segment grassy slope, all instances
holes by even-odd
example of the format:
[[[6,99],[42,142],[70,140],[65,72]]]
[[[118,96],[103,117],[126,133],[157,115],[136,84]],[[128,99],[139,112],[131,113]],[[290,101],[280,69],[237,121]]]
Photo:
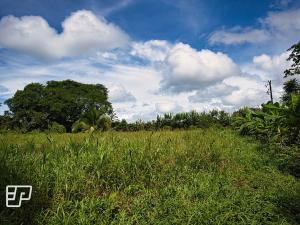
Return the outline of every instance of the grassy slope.
[[[298,204],[300,189],[300,183],[291,176],[283,174],[270,164],[266,155],[259,151],[257,143],[240,137],[229,130],[210,130],[122,133],[84,134],[72,134],[54,135],[38,134],[16,135],[11,134],[0,137],[1,183],[1,224],[18,224],[22,221],[26,224],[149,224],[296,224],[299,220],[296,215],[299,211]],[[33,199],[19,210],[8,210],[3,207],[5,184],[33,184]]]

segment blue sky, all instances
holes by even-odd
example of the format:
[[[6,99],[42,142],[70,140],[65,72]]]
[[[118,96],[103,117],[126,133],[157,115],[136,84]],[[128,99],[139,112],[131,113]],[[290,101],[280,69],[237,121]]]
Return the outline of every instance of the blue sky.
[[[26,0],[20,1],[0,0],[0,102],[11,96],[17,89],[21,89],[30,82],[45,82],[52,79],[58,80],[71,79],[89,83],[104,83],[110,90],[110,98],[119,117],[133,120],[140,118],[147,120],[155,117],[158,113],[195,110],[208,110],[215,108],[231,111],[244,105],[257,106],[268,98],[265,93],[264,83],[268,78],[274,81],[275,98],[281,96],[282,72],[289,64],[286,60],[288,47],[300,40],[300,1],[286,0],[262,1],[234,0],[230,1],[162,0],[155,0],[57,1]],[[2,112],[6,106],[1,107]]]

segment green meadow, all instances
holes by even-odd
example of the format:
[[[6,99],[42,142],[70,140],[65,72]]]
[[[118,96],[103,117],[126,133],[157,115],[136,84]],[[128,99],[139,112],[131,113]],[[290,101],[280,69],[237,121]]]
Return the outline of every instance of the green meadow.
[[[1,224],[116,224],[299,224],[300,184],[299,180],[293,176],[279,171],[271,155],[260,143],[249,137],[241,137],[234,130],[223,128],[184,130],[175,131],[103,132],[68,134],[35,133],[19,134],[0,134],[0,162],[1,202],[5,202],[5,185],[10,184],[28,184],[33,186],[32,200],[23,203],[22,207],[17,209],[8,209],[1,203]]]

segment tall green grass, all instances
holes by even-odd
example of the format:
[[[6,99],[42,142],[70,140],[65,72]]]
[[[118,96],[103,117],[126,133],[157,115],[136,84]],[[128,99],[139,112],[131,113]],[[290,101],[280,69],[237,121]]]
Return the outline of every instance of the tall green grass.
[[[87,134],[46,134],[42,133],[18,135],[14,134],[7,134],[0,137],[1,224],[118,224],[299,224],[300,182],[293,177],[280,172],[270,162],[269,156],[259,150],[259,144],[253,140],[240,137],[230,130],[224,129],[201,129],[188,131],[133,132],[111,132]],[[5,209],[5,187],[9,184],[33,184],[33,194],[31,200],[18,209]]]

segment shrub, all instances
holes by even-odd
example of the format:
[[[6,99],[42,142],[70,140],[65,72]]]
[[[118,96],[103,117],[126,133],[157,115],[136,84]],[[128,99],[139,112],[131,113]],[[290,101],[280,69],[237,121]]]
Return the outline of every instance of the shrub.
[[[105,114],[101,116],[97,124],[98,129],[103,130],[101,131],[106,131],[110,129],[112,124],[112,121],[109,115]]]
[[[162,131],[163,130],[169,131],[172,130],[172,127],[167,125],[166,125],[162,127]]]
[[[82,121],[79,120],[75,122],[72,126],[72,133],[76,133],[86,131],[90,129],[90,126]]]
[[[47,129],[51,132],[56,133],[64,133],[66,132],[66,128],[62,125],[56,122],[53,122],[49,127],[49,129]]]

